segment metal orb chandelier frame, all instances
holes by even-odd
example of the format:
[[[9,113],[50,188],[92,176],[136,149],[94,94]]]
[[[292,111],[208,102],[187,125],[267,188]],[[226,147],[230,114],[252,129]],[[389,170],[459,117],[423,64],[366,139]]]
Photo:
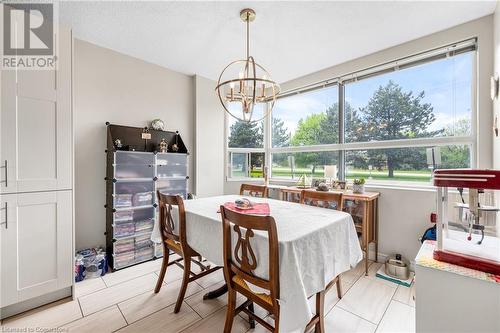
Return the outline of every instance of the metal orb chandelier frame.
[[[247,8],[240,11],[240,17],[246,24],[246,60],[237,60],[231,63],[224,68],[220,75],[215,89],[218,95],[220,101],[225,111],[238,120],[250,123],[258,122],[268,116],[275,104],[276,98],[279,93],[280,89],[278,84],[270,78],[270,74],[250,56],[249,49],[249,23],[255,20],[256,14],[254,10]],[[240,67],[238,78],[227,79],[223,79],[225,73],[235,67]],[[256,119],[252,119],[254,110],[254,106],[263,103],[262,117]],[[234,109],[232,112],[229,103],[239,105],[238,113],[241,113],[241,117],[237,115]]]

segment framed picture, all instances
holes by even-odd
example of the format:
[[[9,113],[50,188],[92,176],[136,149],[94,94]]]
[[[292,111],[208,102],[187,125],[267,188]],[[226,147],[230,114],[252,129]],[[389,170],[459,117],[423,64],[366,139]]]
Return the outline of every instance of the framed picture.
[[[315,188],[319,186],[320,183],[326,183],[326,180],[323,178],[313,178],[311,185]]]

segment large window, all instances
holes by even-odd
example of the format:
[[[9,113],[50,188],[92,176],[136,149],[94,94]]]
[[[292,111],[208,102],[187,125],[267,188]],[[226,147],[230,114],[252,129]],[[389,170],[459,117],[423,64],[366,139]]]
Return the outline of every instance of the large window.
[[[272,114],[272,122],[271,126],[272,132],[272,147],[303,146],[307,146],[321,144],[331,144],[339,142],[339,135],[338,88],[336,85],[329,87],[315,90],[278,99],[274,107]]]
[[[358,142],[451,136],[470,136],[470,131],[472,100],[472,83],[474,56],[472,52],[435,61],[350,83],[345,85],[345,106],[346,142]]]
[[[337,165],[339,179],[365,178],[368,182],[429,182],[432,168],[465,168],[474,166],[476,145],[475,132],[475,67],[476,63],[475,40],[470,40],[343,76],[326,82],[284,94],[277,100],[271,117],[261,124],[237,126],[234,122],[230,124],[228,144],[231,159],[231,151],[246,154],[247,168],[260,164],[248,160],[253,158],[250,153],[259,154],[259,160],[269,167],[271,178],[295,180],[304,175],[316,178],[322,178],[325,165]],[[428,158],[431,148],[436,158],[432,161]],[[252,170],[243,172],[246,178],[252,176]],[[254,139],[250,140],[237,139],[249,136]],[[234,177],[230,171],[228,177]],[[255,150],[242,151],[251,148]]]
[[[367,180],[383,180],[406,181],[414,181],[427,182],[431,180],[431,171],[427,157],[427,150],[434,147],[408,147],[406,148],[372,149],[368,150],[351,150],[346,152],[346,179],[363,178]],[[470,167],[470,158],[471,150],[469,145],[452,145],[434,148],[434,152],[438,151],[442,159],[438,163],[441,168],[466,168]]]
[[[339,165],[339,151],[323,151],[321,152],[308,152],[286,153],[276,153],[272,154],[272,164],[271,173],[273,178],[280,179],[297,179],[304,175],[305,175],[311,178],[324,178],[324,165]]]
[[[264,142],[264,122],[250,123],[239,121],[230,116],[228,123],[228,176],[231,178],[259,178],[263,177],[265,163]]]

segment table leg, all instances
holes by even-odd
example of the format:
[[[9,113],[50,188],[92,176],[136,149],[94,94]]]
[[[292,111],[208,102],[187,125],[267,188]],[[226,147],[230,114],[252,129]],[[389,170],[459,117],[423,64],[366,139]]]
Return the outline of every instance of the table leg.
[[[368,210],[369,205],[369,201],[365,201],[364,204],[364,209],[363,220],[364,218],[363,225],[363,241],[365,249],[365,276],[369,275],[368,274],[368,265],[369,249],[369,245],[368,241],[369,237],[368,232],[368,223],[370,223],[369,218],[369,208]]]
[[[219,297],[223,295],[228,292],[228,288],[227,284],[224,284],[224,285],[212,291],[210,291],[203,296],[203,300],[214,299]]]

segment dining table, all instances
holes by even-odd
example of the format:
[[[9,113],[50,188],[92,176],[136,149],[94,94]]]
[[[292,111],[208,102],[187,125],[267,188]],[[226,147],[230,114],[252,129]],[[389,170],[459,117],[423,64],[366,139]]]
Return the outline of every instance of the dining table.
[[[258,203],[268,203],[270,215],[274,218],[277,230],[279,254],[280,304],[280,332],[303,332],[315,312],[314,303],[308,300],[322,290],[338,275],[354,267],[363,259],[363,255],[351,214],[340,211],[273,199],[251,197],[250,201]],[[220,206],[242,198],[240,195],[224,195],[184,201],[186,221],[186,232],[188,244],[205,258],[216,265],[223,266],[223,227],[220,212]],[[268,279],[269,242],[266,232],[256,231],[251,240],[258,264],[253,274]],[[175,227],[178,214],[173,213]]]

